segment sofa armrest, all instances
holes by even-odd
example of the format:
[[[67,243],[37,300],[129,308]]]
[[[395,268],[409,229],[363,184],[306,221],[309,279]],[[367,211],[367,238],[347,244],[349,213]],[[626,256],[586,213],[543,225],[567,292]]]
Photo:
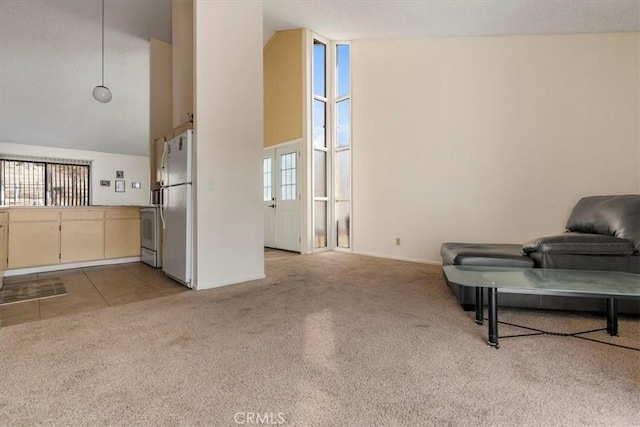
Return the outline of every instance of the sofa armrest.
[[[636,251],[640,250],[640,194],[593,196],[581,198],[574,208],[568,220],[566,227],[567,231],[572,232],[613,236],[631,241],[634,245]]]
[[[523,250],[527,255],[535,252],[550,253],[584,254],[585,255],[632,255],[634,252],[634,246],[632,242],[628,240],[611,236],[595,234],[588,234],[570,232],[559,235],[538,238],[528,242],[523,245]]]

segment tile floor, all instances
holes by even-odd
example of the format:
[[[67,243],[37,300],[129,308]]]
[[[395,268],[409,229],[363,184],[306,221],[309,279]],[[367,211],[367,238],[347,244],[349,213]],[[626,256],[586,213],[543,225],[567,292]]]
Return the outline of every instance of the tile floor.
[[[67,291],[67,295],[0,306],[0,327],[100,309],[105,307],[130,303],[171,295],[189,290],[188,288],[167,277],[160,269],[156,269],[140,262],[75,269],[8,277],[3,280],[5,284],[57,277],[61,279]],[[265,248],[265,261],[300,256],[298,253]]]
[[[67,295],[0,306],[0,327],[99,309],[110,306],[124,304],[171,295],[189,290],[188,288],[165,276],[161,269],[154,269],[144,263],[133,263],[93,267],[8,277],[4,279],[4,284],[55,277],[61,278],[67,291]]]

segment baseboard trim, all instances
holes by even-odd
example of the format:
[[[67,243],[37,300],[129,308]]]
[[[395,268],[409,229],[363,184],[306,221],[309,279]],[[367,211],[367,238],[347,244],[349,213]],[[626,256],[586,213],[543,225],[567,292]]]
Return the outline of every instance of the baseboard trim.
[[[103,260],[90,261],[74,263],[70,263],[26,268],[7,270],[4,273],[4,277],[8,277],[20,275],[55,271],[89,267],[127,263],[137,262],[142,259],[139,257],[126,257],[128,258],[123,258]]]
[[[352,253],[354,254],[373,257],[387,259],[412,262],[417,263],[442,266],[442,261],[435,261],[398,256],[386,255],[367,252],[353,251]]]

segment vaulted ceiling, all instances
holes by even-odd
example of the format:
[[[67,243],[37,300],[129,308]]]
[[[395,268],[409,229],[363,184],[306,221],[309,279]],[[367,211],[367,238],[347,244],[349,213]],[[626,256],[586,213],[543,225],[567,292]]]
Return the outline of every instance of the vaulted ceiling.
[[[308,28],[321,35],[333,40],[477,36],[529,34],[594,33],[640,31],[640,1],[636,0],[383,0],[328,0],[322,1],[264,0],[264,37],[266,42],[276,30],[299,28]]]
[[[101,0],[0,0],[0,141],[147,156],[149,119],[149,85],[148,40],[152,37],[171,42],[171,0],[105,0],[105,84],[113,91],[113,100],[107,104],[99,104],[91,96],[92,89],[101,82]],[[640,0],[387,0],[330,0],[324,1],[264,0],[264,43],[277,30],[305,27],[333,40],[534,34],[640,31]]]
[[[149,114],[149,80],[148,41],[152,37],[171,42],[171,0],[105,0],[105,84],[113,92],[113,100],[107,104],[100,104],[92,98],[92,89],[101,82],[101,0],[1,0],[0,5],[0,142],[7,142],[148,156]]]

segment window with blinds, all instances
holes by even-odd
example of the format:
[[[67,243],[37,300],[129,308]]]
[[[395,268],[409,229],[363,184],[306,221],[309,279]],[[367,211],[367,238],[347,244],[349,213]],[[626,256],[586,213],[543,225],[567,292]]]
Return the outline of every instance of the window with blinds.
[[[7,206],[88,206],[90,201],[90,164],[74,164],[46,161],[0,158],[0,205]]]

